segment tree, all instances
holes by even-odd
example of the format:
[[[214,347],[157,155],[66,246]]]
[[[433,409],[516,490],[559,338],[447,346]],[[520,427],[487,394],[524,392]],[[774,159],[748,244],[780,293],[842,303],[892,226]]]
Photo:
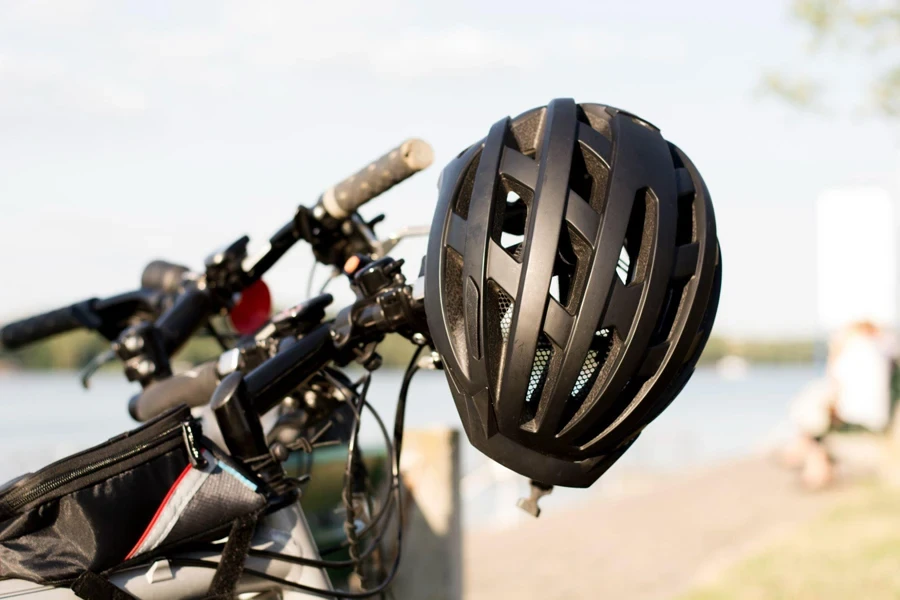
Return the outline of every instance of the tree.
[[[817,57],[828,51],[840,51],[853,56],[867,68],[859,70],[864,73],[871,68],[874,72],[859,100],[861,107],[890,118],[900,118],[900,0],[792,0],[791,13],[812,35],[811,54]],[[786,74],[780,71],[771,71],[763,75],[762,86],[764,90],[795,106],[803,108],[822,108],[824,92],[836,83],[807,75]]]

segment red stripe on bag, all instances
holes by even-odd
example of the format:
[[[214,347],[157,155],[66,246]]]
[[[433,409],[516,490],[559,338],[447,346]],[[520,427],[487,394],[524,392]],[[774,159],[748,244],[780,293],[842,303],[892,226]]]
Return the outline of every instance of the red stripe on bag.
[[[143,534],[134,547],[125,558],[125,560],[132,558],[150,534],[157,521],[161,515],[170,499],[174,494],[179,485],[192,469],[192,465],[188,464],[184,470],[176,480],[161,503],[156,512]]]

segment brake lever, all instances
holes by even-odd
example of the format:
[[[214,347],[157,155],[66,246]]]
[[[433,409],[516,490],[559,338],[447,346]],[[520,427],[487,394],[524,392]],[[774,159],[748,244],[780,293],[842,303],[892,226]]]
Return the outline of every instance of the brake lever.
[[[418,226],[412,226],[404,227],[392,233],[386,238],[376,242],[379,256],[385,256],[404,239],[414,237],[423,237],[429,235],[431,227],[430,225],[422,225]]]
[[[118,358],[117,348],[112,347],[97,355],[84,367],[80,373],[80,380],[84,389],[89,389],[90,384],[90,380],[95,373],[106,364]]]

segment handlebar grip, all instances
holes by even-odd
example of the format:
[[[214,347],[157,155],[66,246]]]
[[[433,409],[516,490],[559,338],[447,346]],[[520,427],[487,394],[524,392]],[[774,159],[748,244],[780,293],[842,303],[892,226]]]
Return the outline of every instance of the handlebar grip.
[[[84,323],[78,314],[83,313],[84,319],[89,311],[90,301],[86,301],[14,322],[7,325],[0,330],[0,342],[4,348],[13,350],[34,342],[62,333],[83,327]]]
[[[429,144],[419,139],[414,138],[407,140],[360,171],[327,190],[320,199],[321,205],[329,215],[336,219],[345,219],[365,203],[430,165],[433,160],[433,150]]]
[[[197,329],[214,311],[214,304],[212,298],[207,290],[189,289],[180,295],[174,305],[161,316],[156,322],[156,326],[162,335],[164,349],[167,355],[171,356],[192,336]]]
[[[329,326],[323,324],[312,330],[294,344],[267,360],[246,375],[245,381],[248,393],[252,400],[253,408],[261,416],[278,404],[298,386],[329,363],[335,356],[336,350]]]
[[[218,384],[218,379],[215,361],[200,365],[189,371],[152,383],[140,393],[131,398],[128,405],[129,414],[138,422],[144,422],[180,404],[185,404],[191,407],[201,406],[208,403]]]
[[[161,291],[165,293],[174,293],[178,291],[180,287],[183,275],[189,271],[187,267],[162,260],[154,260],[147,265],[144,270],[141,277],[141,287]]]

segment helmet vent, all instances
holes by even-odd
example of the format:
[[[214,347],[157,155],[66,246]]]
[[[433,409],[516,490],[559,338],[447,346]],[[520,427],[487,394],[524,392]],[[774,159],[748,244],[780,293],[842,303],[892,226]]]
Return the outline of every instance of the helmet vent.
[[[463,308],[463,257],[451,247],[447,247],[445,263],[445,291],[447,299],[446,305],[447,309],[446,316],[449,325],[450,341],[457,356],[465,356],[467,349],[465,331],[466,331]]]
[[[573,153],[573,159],[569,177],[569,187],[592,207],[597,213],[604,214],[609,176],[609,169],[606,163],[598,156],[597,151],[580,142],[576,147]]]
[[[574,150],[571,168],[569,174],[569,188],[587,202],[591,201],[594,184],[594,179],[587,167],[584,155],[584,150],[579,143]]]
[[[581,391],[587,384],[599,364],[597,358],[598,352],[592,348],[588,353],[588,354],[573,388],[571,394],[572,397],[577,397]]]
[[[682,245],[697,241],[697,229],[695,201],[698,195],[697,190],[697,182],[694,181],[690,170],[686,168],[679,151],[674,145],[669,144],[669,149],[676,171],[676,185],[678,192],[677,204],[676,245]]]
[[[579,411],[582,407],[587,397],[597,380],[604,364],[613,348],[614,336],[611,329],[605,328],[596,331],[592,340],[588,353],[573,387],[570,393],[570,398],[565,407],[559,422],[558,432],[562,430]]]
[[[680,280],[674,280],[670,282],[665,301],[657,326],[651,338],[650,345],[651,346],[661,343],[669,337],[679,311],[687,284],[691,280],[685,279]]]
[[[591,259],[592,248],[574,229],[570,224],[566,223],[560,233],[557,252],[550,281],[549,294],[572,315],[576,312],[583,295]]]
[[[696,233],[694,209],[694,194],[679,196],[677,203],[678,215],[676,229],[676,245],[684,245],[696,241]]]
[[[610,407],[605,411],[596,424],[574,439],[572,443],[585,451],[599,441],[601,434],[615,422],[632,403],[650,378],[642,375],[636,375],[627,382]],[[611,443],[618,443],[619,439],[611,440]]]
[[[605,359],[610,349],[612,340],[611,333],[609,329],[604,328],[596,331],[590,349],[571,393],[572,398],[577,398],[583,390],[590,387],[591,380],[596,370]]]
[[[630,275],[634,276],[630,268],[631,264],[631,259],[626,246],[624,244],[620,252],[616,269],[617,276],[624,285],[628,285],[631,281]]]
[[[521,261],[524,247],[524,235],[517,235],[504,232],[501,236],[501,246],[514,258],[519,261]]]
[[[467,167],[453,205],[454,212],[464,219],[468,219],[468,211],[474,187],[475,177],[480,160],[481,152],[479,151],[474,157],[468,167]]]
[[[496,288],[499,319],[499,325],[502,339],[505,343],[508,340],[510,327],[514,308],[514,300],[504,291],[499,286]]]
[[[512,257],[521,263],[524,252],[524,236],[533,196],[533,190],[513,179],[502,176],[496,204],[497,211],[492,229],[492,238]]]
[[[549,292],[551,297],[553,298],[562,305],[565,305],[565,301],[561,300],[560,293],[560,279],[559,275],[555,274],[551,277]]]
[[[585,122],[608,139],[612,138],[611,119],[616,109],[599,105],[580,104],[579,120]]]
[[[490,378],[498,388],[502,384],[501,377],[511,326],[512,318],[515,307],[515,299],[493,280],[489,279],[485,288],[485,307],[484,324],[485,346],[493,350],[486,352],[484,357]]]
[[[636,193],[632,206],[630,217],[622,247],[617,260],[616,273],[623,284],[627,285],[644,280],[649,265],[653,243],[653,239],[656,234],[656,197],[651,189],[645,188]]]
[[[553,346],[546,334],[542,332],[539,336],[525,400],[527,413],[525,421],[530,420],[536,412],[537,401],[540,397],[546,378],[550,362],[553,352]]]
[[[517,260],[521,260],[524,238],[524,214],[519,218],[523,220],[523,224],[521,232],[512,222],[517,216],[516,211],[527,211],[524,204],[519,194],[512,190],[507,191],[506,205],[504,208],[504,226],[500,236],[500,245]],[[515,232],[507,231],[512,228]],[[507,219],[511,222],[506,224]]]

